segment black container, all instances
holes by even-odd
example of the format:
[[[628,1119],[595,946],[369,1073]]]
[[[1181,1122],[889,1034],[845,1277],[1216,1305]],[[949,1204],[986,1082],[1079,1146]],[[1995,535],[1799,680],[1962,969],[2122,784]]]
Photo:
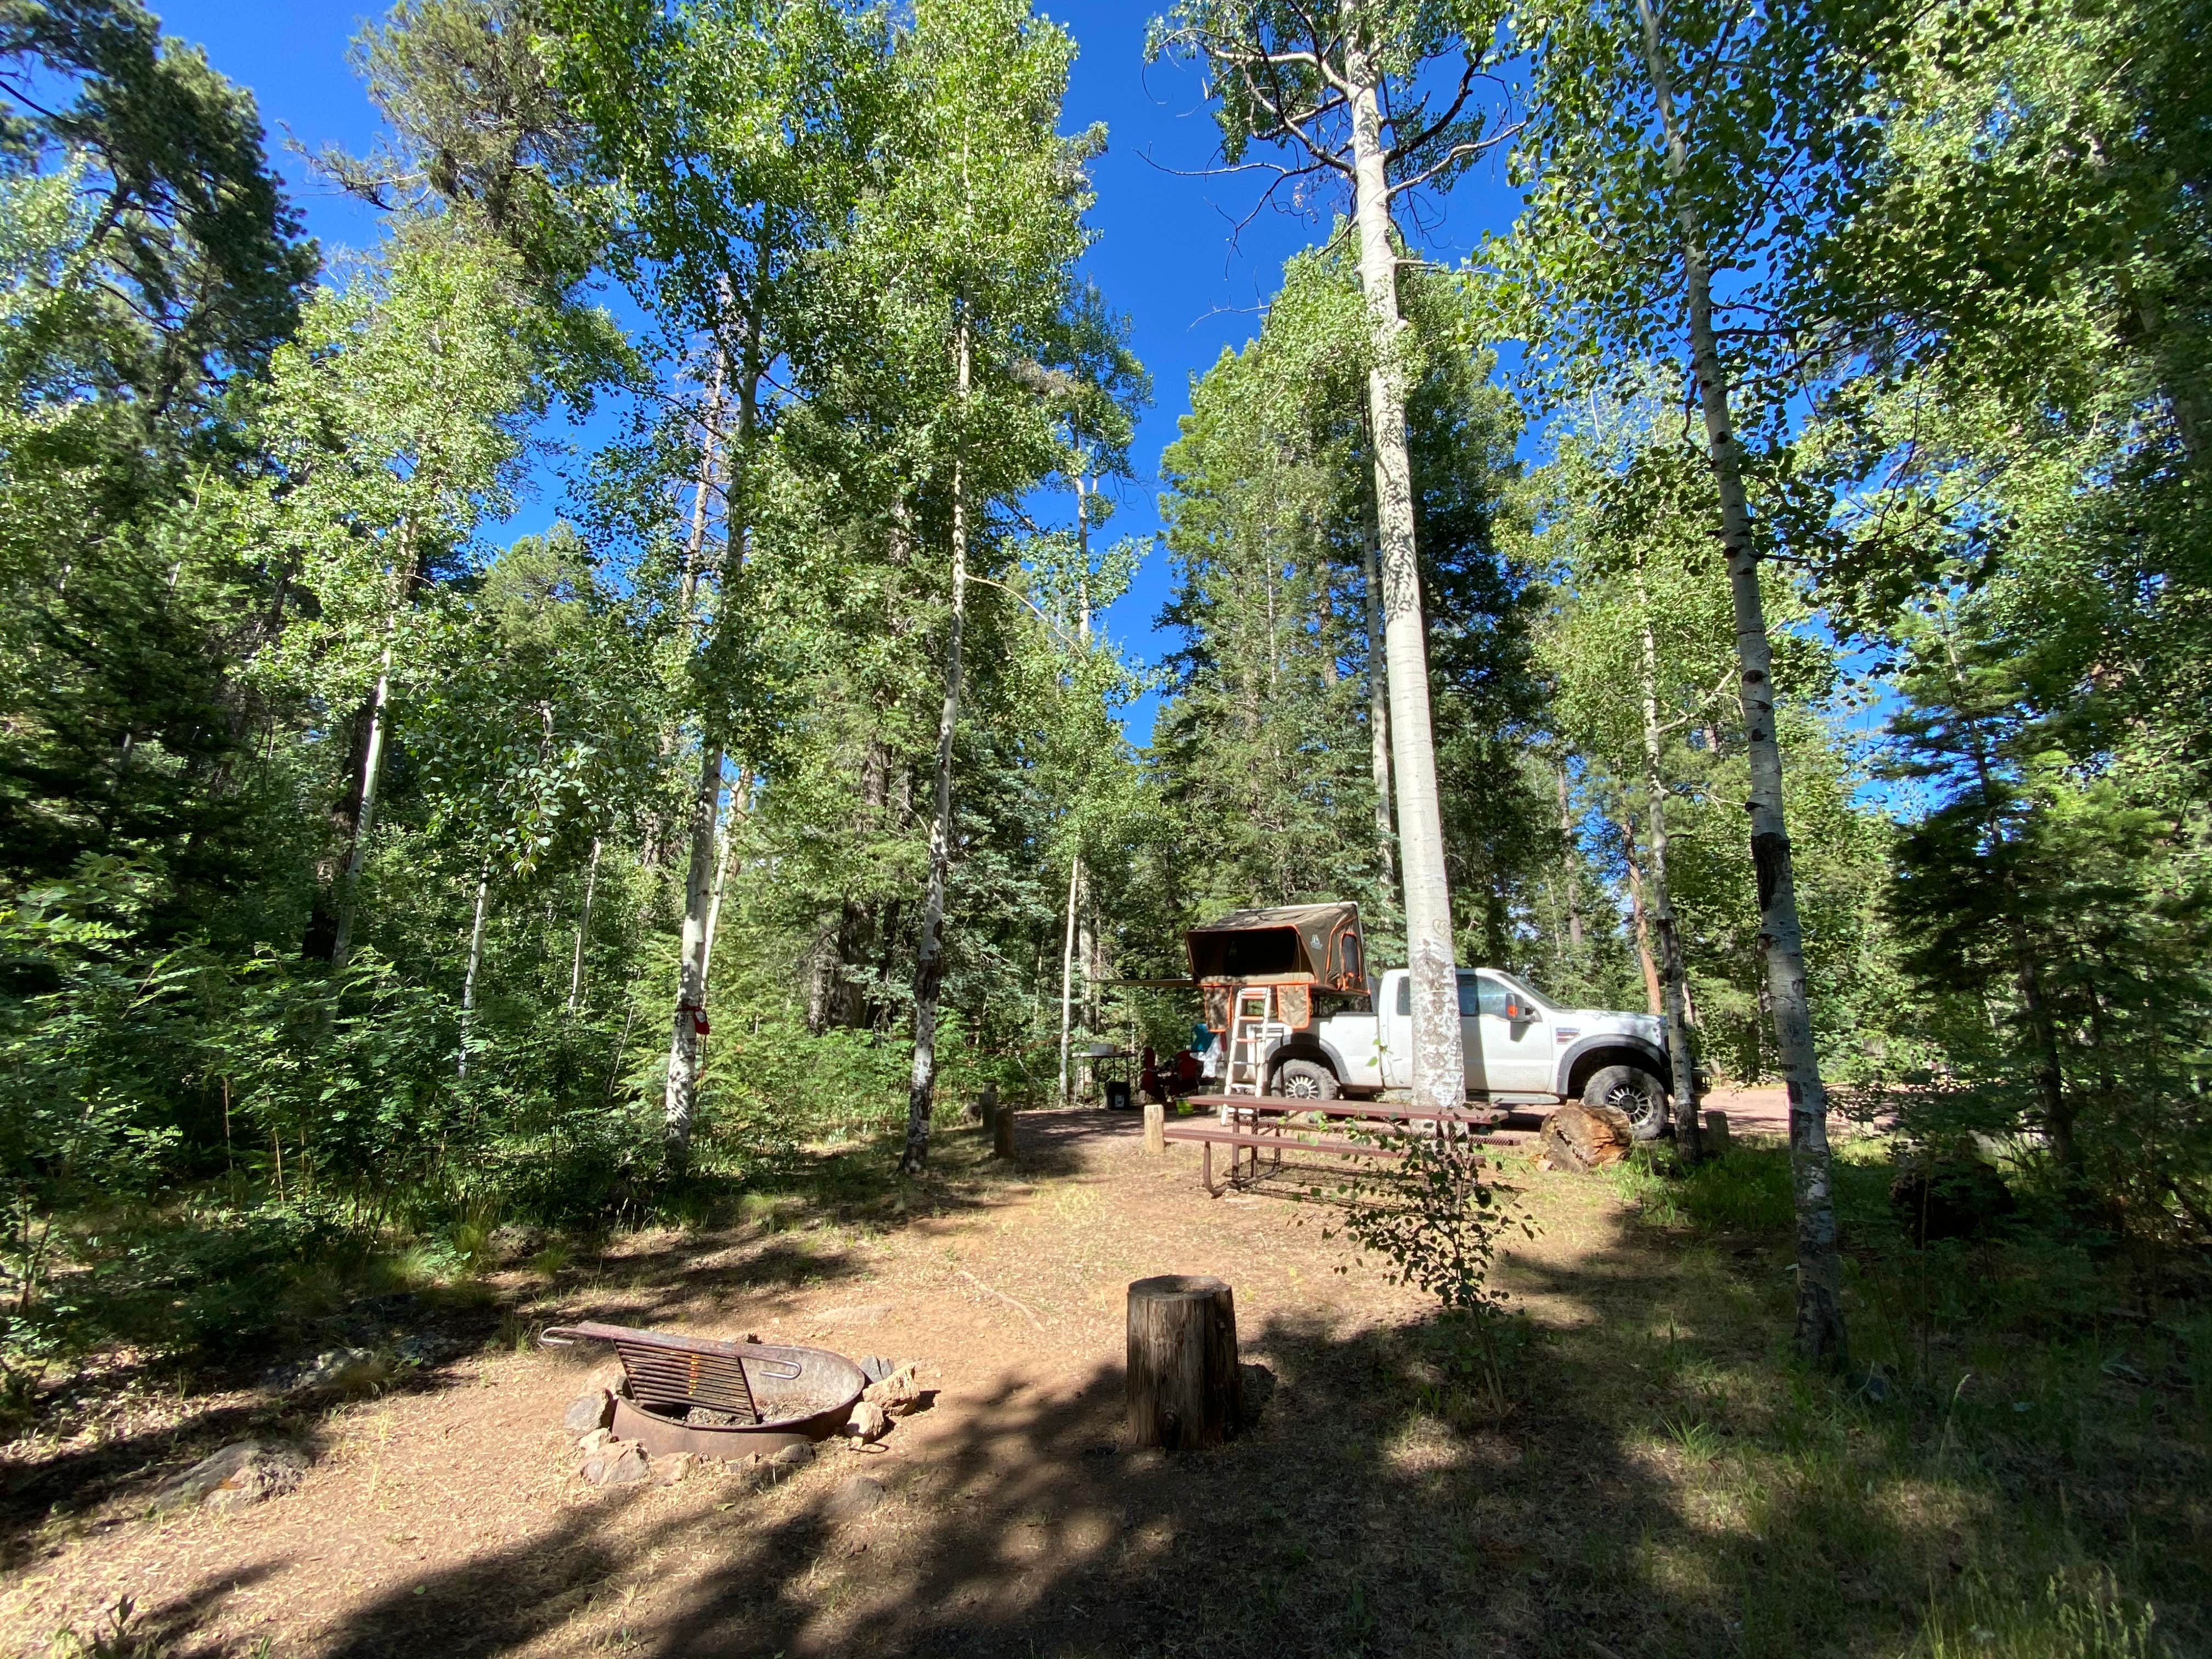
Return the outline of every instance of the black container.
[[[1110,1110],[1129,1110],[1132,1107],[1131,1085],[1124,1079],[1109,1079],[1103,1084],[1105,1107]]]

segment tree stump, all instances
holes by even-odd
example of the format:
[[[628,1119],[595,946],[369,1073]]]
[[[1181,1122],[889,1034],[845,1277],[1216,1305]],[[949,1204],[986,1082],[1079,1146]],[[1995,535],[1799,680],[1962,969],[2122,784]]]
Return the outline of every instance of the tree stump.
[[[1629,1118],[1615,1108],[1571,1102],[1563,1104],[1547,1119],[1540,1138],[1544,1157],[1553,1169],[1585,1172],[1620,1161],[1634,1143]]]
[[[1015,1130],[1015,1108],[1011,1101],[999,1103],[993,1116],[994,1145],[993,1154],[994,1158],[1012,1160],[1016,1155]]]
[[[1232,1289],[1224,1281],[1208,1276],[1164,1275],[1131,1283],[1127,1300],[1127,1402],[1129,1444],[1133,1449],[1158,1446],[1170,1449],[1188,1449],[1220,1443],[1237,1433],[1243,1416],[1242,1379],[1238,1362]]]
[[[1732,1144],[1730,1120],[1723,1110],[1707,1110],[1704,1115],[1705,1150],[1708,1158],[1716,1158],[1724,1156],[1730,1151]]]
[[[1163,1155],[1166,1149],[1164,1130],[1164,1105],[1158,1101],[1148,1099],[1144,1104],[1143,1133],[1143,1146],[1146,1154]]]

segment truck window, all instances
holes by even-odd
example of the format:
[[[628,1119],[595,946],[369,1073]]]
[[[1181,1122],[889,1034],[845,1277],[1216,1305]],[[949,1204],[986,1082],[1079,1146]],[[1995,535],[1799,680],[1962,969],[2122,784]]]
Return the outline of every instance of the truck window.
[[[1459,1012],[1462,1018],[1474,1018],[1479,1012],[1504,1018],[1508,994],[1504,985],[1487,976],[1462,971],[1457,979]],[[1395,1010],[1401,1018],[1410,1016],[1410,974],[1399,979]]]

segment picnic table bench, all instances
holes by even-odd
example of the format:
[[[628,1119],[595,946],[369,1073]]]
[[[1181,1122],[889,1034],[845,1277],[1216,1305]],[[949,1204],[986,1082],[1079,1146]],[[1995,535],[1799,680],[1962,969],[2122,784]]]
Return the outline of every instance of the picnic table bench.
[[[1350,1118],[1403,1132],[1420,1123],[1434,1123],[1440,1133],[1458,1127],[1486,1146],[1514,1146],[1526,1137],[1491,1133],[1500,1115],[1489,1110],[1425,1107],[1403,1103],[1336,1100],[1320,1102],[1300,1097],[1200,1095],[1188,1097],[1190,1104],[1214,1109],[1220,1115],[1213,1120],[1167,1121],[1161,1127],[1165,1139],[1201,1146],[1201,1176],[1209,1194],[1217,1196],[1229,1186],[1248,1186],[1259,1181],[1262,1152],[1267,1153],[1272,1168],[1280,1169],[1285,1150],[1343,1157],[1402,1158],[1404,1147],[1329,1137],[1327,1124],[1293,1124],[1293,1115],[1313,1114],[1326,1118]],[[1226,1182],[1218,1187],[1213,1178],[1213,1148],[1227,1147],[1231,1164]]]

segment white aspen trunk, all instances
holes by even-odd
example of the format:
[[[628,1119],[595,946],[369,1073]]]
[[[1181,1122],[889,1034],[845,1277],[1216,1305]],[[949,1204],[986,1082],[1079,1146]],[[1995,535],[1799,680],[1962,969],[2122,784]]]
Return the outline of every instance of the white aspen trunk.
[[[702,739],[701,771],[692,805],[690,851],[686,872],[686,899],[680,946],[678,994],[673,1017],[664,1106],[664,1142],[671,1161],[679,1164],[688,1158],[696,1108],[700,1026],[704,1021],[709,905],[714,873],[718,864],[716,833],[724,752],[720,744]]]
[[[1399,306],[1380,98],[1382,75],[1363,36],[1359,0],[1340,0],[1347,39],[1344,58],[1350,95],[1360,279],[1374,326],[1376,362],[1368,376],[1379,550],[1383,582],[1391,744],[1411,994],[1412,1092],[1415,1103],[1432,1109],[1457,1108],[1466,1097],[1451,911],[1433,743],[1406,418],[1406,392],[1398,344],[1405,326]]]
[[[360,878],[363,870],[380,794],[381,766],[389,728],[392,674],[399,616],[408,601],[416,577],[417,538],[412,519],[403,520],[398,531],[401,544],[400,556],[394,570],[395,591],[386,620],[379,672],[371,698],[371,727],[364,757],[360,804],[354,818],[348,859],[341,877],[338,909],[331,960],[334,972],[343,969],[349,957]]]
[[[1847,1329],[1841,1302],[1841,1270],[1826,1127],[1827,1102],[1813,1037],[1791,854],[1783,805],[1781,759],[1775,726],[1771,649],[1759,580],[1759,563],[1729,405],[1729,392],[1714,325],[1708,256],[1693,206],[1684,195],[1676,202],[1684,259],[1691,352],[1717,492],[1736,634],[1740,692],[1749,764],[1751,844],[1760,914],[1760,939],[1778,1058],[1789,1099],[1797,1255],[1796,1342],[1805,1358],[1841,1369],[1848,1364]],[[1638,0],[1646,62],[1662,121],[1668,177],[1679,191],[1689,167],[1659,32],[1650,0]]]
[[[1641,558],[1634,574],[1640,622],[1643,740],[1649,834],[1649,871],[1652,931],[1656,938],[1659,971],[1667,1023],[1667,1048],[1672,1076],[1676,1142],[1682,1157],[1693,1164],[1703,1159],[1703,1128],[1690,1035],[1690,1016],[1686,965],[1673,910],[1667,877],[1666,789],[1662,772],[1662,750],[1657,705],[1657,653]]]
[[[716,469],[716,453],[726,370],[726,352],[718,342],[714,356],[708,399],[702,419],[702,463],[696,484],[679,596],[680,611],[687,618],[691,615],[700,578],[708,523],[708,507]]]
[[[1664,1005],[1659,976],[1651,944],[1648,912],[1644,898],[1644,872],[1637,859],[1632,819],[1620,824],[1632,909],[1632,927],[1647,1001],[1647,1012],[1655,1016],[1662,1015]]]
[[[1378,871],[1385,890],[1395,885],[1397,878],[1390,750],[1391,729],[1388,704],[1389,687],[1377,534],[1370,514],[1364,535],[1364,598],[1367,640],[1371,771],[1375,793],[1374,822]]]
[[[460,1026],[457,1075],[465,1079],[469,1073],[469,1035],[481,964],[488,909],[489,858],[487,854],[480,866],[460,1011]]]
[[[594,836],[587,867],[586,887],[581,903],[573,961],[571,983],[565,1011],[571,1018],[576,1012],[581,1000],[587,938],[595,895],[596,882],[602,854],[602,837]]]
[[[1102,1024],[1097,985],[1099,974],[1099,952],[1091,912],[1090,896],[1086,884],[1079,895],[1078,915],[1078,956],[1081,981],[1080,1006],[1084,1027],[1093,1034],[1098,1032]],[[1088,1099],[1095,1091],[1089,1076],[1077,1079],[1078,1097]]]
[[[390,687],[393,648],[389,628],[371,701],[371,726],[363,763],[363,776],[359,809],[356,815],[347,861],[341,877],[339,899],[331,961],[334,972],[344,969],[350,953],[359,883],[364,866],[379,797],[379,787],[389,716]]]
[[[739,818],[747,811],[751,784],[750,773],[740,770],[732,787],[729,811],[724,817],[712,893],[708,908],[701,976],[702,994],[711,983],[711,962],[727,883],[734,862]]]
[[[1569,944],[1578,966],[1583,936],[1575,836],[1575,822],[1571,808],[1570,785],[1565,766],[1563,762],[1556,769],[1559,828],[1563,841],[1565,896],[1567,913]]]
[[[967,523],[962,450],[964,431],[956,440],[951,465],[951,589],[942,702],[935,763],[934,811],[930,837],[928,886],[917,955],[915,985],[915,1036],[910,1084],[908,1132],[898,1169],[902,1175],[918,1174],[926,1167],[936,1071],[936,1025],[943,974],[942,934],[952,837],[952,757],[963,679]],[[956,400],[963,414],[970,384],[970,334],[964,309],[955,332]]]
[[[1073,999],[1073,991],[1077,937],[1077,914],[1081,883],[1082,861],[1079,854],[1072,858],[1063,947],[1063,968],[1060,1001],[1059,1097],[1063,1107],[1072,1102],[1071,1050]]]
[[[664,1097],[664,1147],[672,1164],[687,1161],[696,1115],[701,1029],[705,1024],[710,908],[720,861],[716,832],[725,752],[723,744],[702,727],[701,775],[691,815],[677,1003],[672,1018],[672,1038]],[[737,429],[726,466],[724,580],[732,580],[743,555],[744,529],[738,469],[748,454],[755,428],[761,365],[757,317],[747,319],[738,392]],[[712,488],[714,468],[711,445],[702,463],[701,498]],[[703,552],[691,562],[693,573],[703,571]],[[697,525],[703,550],[702,520]]]

